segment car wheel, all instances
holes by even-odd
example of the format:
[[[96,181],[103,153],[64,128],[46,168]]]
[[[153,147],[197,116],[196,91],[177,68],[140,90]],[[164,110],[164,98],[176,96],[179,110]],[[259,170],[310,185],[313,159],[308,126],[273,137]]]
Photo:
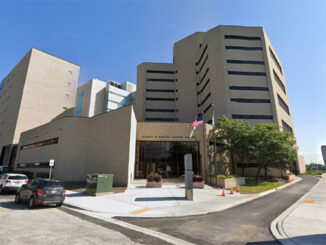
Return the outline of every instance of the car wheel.
[[[3,189],[1,185],[0,187],[0,194],[4,193],[3,192]]]
[[[56,204],[57,207],[60,207],[64,204],[61,202]]]
[[[18,192],[15,197],[15,202],[16,204],[20,203],[20,195]]]
[[[34,198],[32,196],[29,201],[28,206],[30,209],[33,209],[35,206]]]

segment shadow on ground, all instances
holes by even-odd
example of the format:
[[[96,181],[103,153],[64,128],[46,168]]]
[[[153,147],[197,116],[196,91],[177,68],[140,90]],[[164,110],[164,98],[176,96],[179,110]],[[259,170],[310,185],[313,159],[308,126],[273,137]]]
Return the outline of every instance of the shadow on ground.
[[[146,201],[186,201],[186,198],[184,197],[138,197],[134,200],[137,201],[143,202]]]

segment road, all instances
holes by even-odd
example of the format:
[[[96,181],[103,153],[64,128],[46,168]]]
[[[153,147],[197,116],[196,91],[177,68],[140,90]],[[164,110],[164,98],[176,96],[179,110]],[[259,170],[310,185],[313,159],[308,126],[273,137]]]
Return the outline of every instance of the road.
[[[14,195],[4,194],[0,196],[0,245],[27,245],[31,244],[36,245],[50,244],[57,245],[76,244],[80,245],[85,244],[99,244],[103,245],[108,244],[168,244],[163,241],[136,231],[131,230],[100,220],[79,213],[64,207],[58,208],[49,206],[39,207],[31,210],[27,208],[27,205],[13,203]]]
[[[197,244],[278,244],[269,229],[270,223],[316,184],[319,180],[312,176],[301,176],[303,180],[286,188],[269,195],[224,211],[205,215],[197,216],[174,218],[153,218],[149,219],[139,218],[117,218],[120,220],[139,226],[151,229],[157,231]]]

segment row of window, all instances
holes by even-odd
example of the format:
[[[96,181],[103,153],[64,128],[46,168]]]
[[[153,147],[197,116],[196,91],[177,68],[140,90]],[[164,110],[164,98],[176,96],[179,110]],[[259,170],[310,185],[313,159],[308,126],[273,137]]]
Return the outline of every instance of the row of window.
[[[225,35],[224,38],[227,39],[231,39],[246,40],[253,41],[257,40],[261,40],[261,38],[259,37],[246,36],[232,35]]]
[[[176,98],[150,98],[146,97],[146,100],[151,101],[174,101],[179,99]]]
[[[237,114],[233,114],[232,117],[234,119],[273,119],[273,116],[271,115],[247,115]]]
[[[205,114],[212,106],[212,104],[208,105],[204,110],[203,113]]]
[[[227,63],[234,64],[253,64],[260,65],[264,65],[264,61],[257,61],[241,60],[227,60]]]
[[[284,93],[286,94],[286,91],[285,86],[275,71],[273,69],[274,78]]]
[[[206,62],[208,58],[208,55],[207,55],[200,68],[198,72],[196,72],[197,74],[200,73]]]
[[[210,91],[200,104],[199,106],[205,105],[204,104],[211,95]]]
[[[145,121],[177,121],[177,119],[175,118],[145,118]]]
[[[204,85],[201,89],[199,93],[198,91],[197,94],[198,94],[202,93],[210,81],[210,79],[207,79],[206,83]]]
[[[231,98],[230,100],[231,102],[244,103],[270,103],[270,100],[268,99],[252,99],[236,98]]]
[[[284,110],[289,116],[290,114],[289,107],[288,106],[280,96],[278,94],[278,98],[279,104]]]
[[[109,94],[111,94],[124,98],[127,97],[119,93],[111,91],[109,91]]]
[[[263,50],[262,47],[253,47],[237,46],[225,46],[225,49],[230,50],[246,50],[250,51],[257,50]]]
[[[18,163],[18,168],[49,168],[49,162],[34,162],[32,163]]]
[[[178,90],[170,89],[146,89],[146,92],[164,92],[171,93],[178,92]]]
[[[283,75],[282,68],[275,55],[271,48],[269,46],[269,50],[272,58],[279,70],[282,75]]]
[[[58,144],[58,139],[60,138],[54,138],[47,140],[43,141],[30,144],[21,146],[20,149],[23,150],[34,148],[36,148],[40,147],[54,144]]]
[[[146,70],[147,73],[162,74],[174,74],[178,72],[176,71],[169,71],[155,70]]]
[[[266,73],[264,72],[250,72],[234,71],[228,71],[228,74],[231,75],[241,75],[256,76],[266,76]]]
[[[155,82],[174,82],[177,80],[173,79],[169,79],[157,78],[147,78],[146,81]]]
[[[206,45],[197,63],[195,64],[198,65],[199,65],[207,49],[207,45]]]
[[[200,85],[202,83],[206,76],[209,70],[209,68],[207,68],[204,75],[202,77],[197,85]]]
[[[176,112],[176,110],[174,109],[147,109],[144,111],[149,112]]]
[[[283,131],[284,130],[288,132],[293,133],[293,131],[292,127],[290,127],[287,123],[282,120]]]
[[[260,87],[244,86],[229,86],[229,89],[232,90],[247,90],[251,91],[249,90],[258,91],[266,91],[270,90],[266,87]]]

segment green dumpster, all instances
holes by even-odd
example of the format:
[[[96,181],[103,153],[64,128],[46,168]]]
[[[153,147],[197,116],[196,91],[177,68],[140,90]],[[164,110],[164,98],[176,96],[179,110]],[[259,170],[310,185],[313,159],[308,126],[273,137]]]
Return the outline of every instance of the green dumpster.
[[[86,184],[86,192],[91,195],[97,196],[98,195],[107,193],[112,192],[113,176],[113,174],[89,174],[87,175]]]

